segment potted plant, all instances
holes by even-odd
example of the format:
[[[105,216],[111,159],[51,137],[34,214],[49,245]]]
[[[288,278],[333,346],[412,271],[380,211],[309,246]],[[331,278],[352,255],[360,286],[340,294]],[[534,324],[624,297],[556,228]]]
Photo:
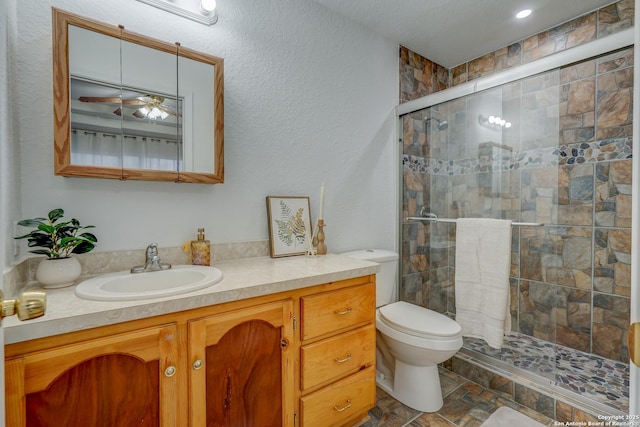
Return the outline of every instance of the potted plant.
[[[29,251],[32,253],[47,256],[47,258],[41,261],[36,270],[36,278],[46,289],[71,285],[81,274],[81,266],[77,259],[70,255],[86,253],[94,249],[97,239],[95,235],[84,230],[95,227],[91,225],[87,226],[81,226],[79,221],[74,218],[68,221],[63,220],[64,213],[63,209],[59,208],[49,212],[47,218],[37,218],[18,221],[19,226],[36,228],[27,234],[16,237],[14,239],[27,239],[29,248],[42,248]]]

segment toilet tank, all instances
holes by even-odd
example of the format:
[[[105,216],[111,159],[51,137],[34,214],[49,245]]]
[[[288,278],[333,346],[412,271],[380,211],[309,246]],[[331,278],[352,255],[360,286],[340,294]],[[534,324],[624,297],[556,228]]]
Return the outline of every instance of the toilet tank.
[[[342,253],[339,255],[375,262],[380,264],[379,272],[376,275],[376,308],[395,301],[397,293],[398,263],[399,256],[396,252],[379,249],[367,249]]]

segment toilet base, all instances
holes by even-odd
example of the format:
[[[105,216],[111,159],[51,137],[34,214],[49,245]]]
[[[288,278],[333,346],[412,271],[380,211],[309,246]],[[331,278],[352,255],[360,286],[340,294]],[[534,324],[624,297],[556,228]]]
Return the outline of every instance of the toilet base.
[[[393,379],[379,373],[376,377],[376,381],[378,386],[390,395],[405,405],[422,412],[437,412],[443,405],[442,392],[437,365],[427,366],[416,366],[408,365],[396,359],[395,362],[395,373]]]

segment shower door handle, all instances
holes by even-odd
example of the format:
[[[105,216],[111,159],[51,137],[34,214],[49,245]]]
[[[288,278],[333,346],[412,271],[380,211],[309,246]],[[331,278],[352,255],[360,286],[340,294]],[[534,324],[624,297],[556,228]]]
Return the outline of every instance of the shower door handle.
[[[640,322],[636,322],[631,324],[629,329],[628,336],[628,345],[631,362],[632,361],[636,366],[640,367]]]

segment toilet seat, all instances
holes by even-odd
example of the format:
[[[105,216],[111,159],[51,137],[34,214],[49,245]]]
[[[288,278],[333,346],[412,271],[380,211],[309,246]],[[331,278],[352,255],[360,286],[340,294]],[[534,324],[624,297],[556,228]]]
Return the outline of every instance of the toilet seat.
[[[412,304],[403,301],[399,301],[379,308],[380,320],[392,328],[396,330],[415,337],[425,338],[433,340],[444,339],[445,340],[459,336],[461,332],[461,326],[455,321],[444,315],[428,309]]]

